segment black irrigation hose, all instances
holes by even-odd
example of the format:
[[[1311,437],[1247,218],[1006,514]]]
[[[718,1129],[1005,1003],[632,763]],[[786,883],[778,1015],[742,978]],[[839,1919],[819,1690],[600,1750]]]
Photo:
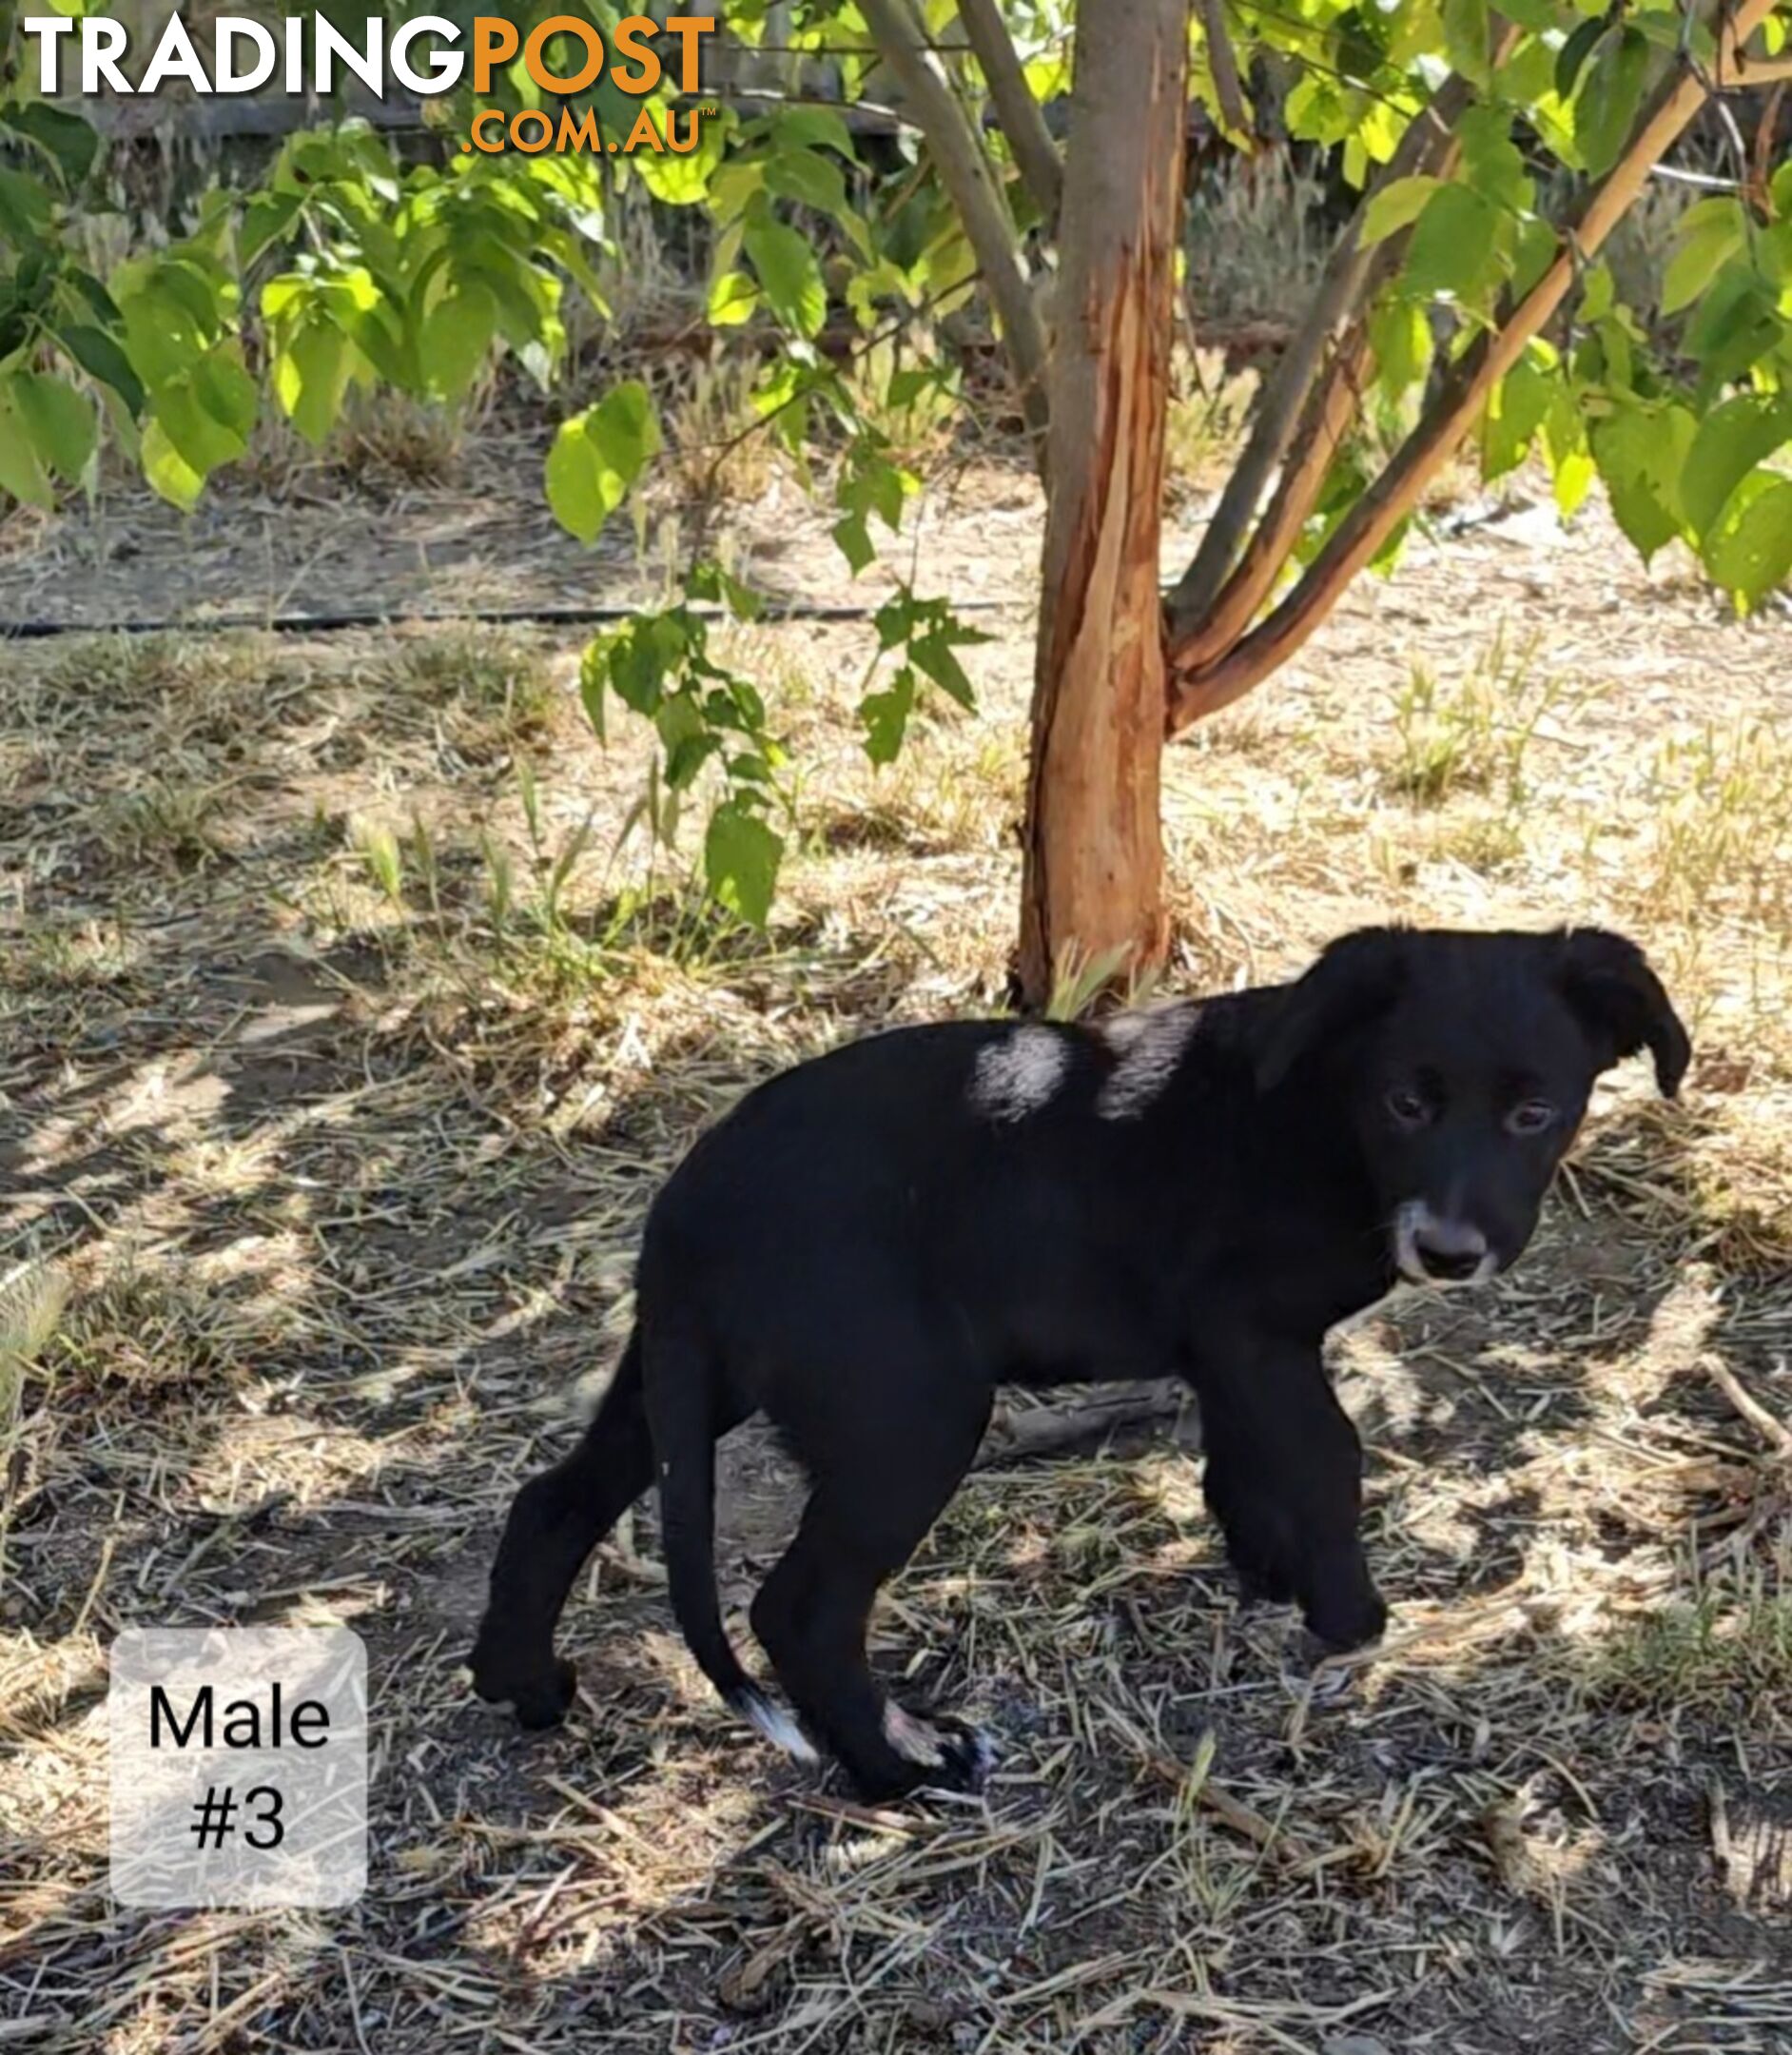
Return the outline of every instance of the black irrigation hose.
[[[653,610],[648,605],[541,605],[437,613],[368,609],[318,615],[292,613],[269,616],[135,618],[95,622],[33,619],[0,623],[0,642],[40,640],[68,636],[249,633],[321,634],[407,625],[443,626],[542,624],[591,625],[628,619]],[[824,605],[796,602],[766,605],[754,619],[775,622],[853,623],[873,620],[885,601]],[[1025,602],[991,599],[954,601],[954,611],[962,614],[1004,612]],[[703,619],[731,620],[737,617],[720,606],[698,604],[688,611]]]

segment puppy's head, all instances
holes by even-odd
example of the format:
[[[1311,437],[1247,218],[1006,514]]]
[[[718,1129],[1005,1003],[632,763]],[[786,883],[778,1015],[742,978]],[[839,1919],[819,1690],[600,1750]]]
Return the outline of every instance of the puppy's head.
[[[1342,937],[1279,999],[1257,1060],[1257,1086],[1272,1092],[1297,1072],[1323,1073],[1354,1126],[1401,1275],[1416,1282],[1475,1282],[1510,1265],[1529,1243],[1552,1175],[1579,1126],[1596,1076],[1646,1047],[1663,1093],[1675,1095],[1690,1057],[1689,1038],[1640,949],[1621,936],[1595,930],[1473,933],[1375,929]]]

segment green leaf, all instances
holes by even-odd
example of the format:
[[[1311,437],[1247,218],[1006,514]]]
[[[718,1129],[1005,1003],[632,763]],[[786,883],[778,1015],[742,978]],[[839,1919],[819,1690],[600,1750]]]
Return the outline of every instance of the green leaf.
[[[62,274],[62,280],[85,303],[97,320],[108,329],[122,326],[121,311],[104,285],[88,271],[71,264]]]
[[[0,168],[0,233],[23,247],[43,239],[53,212],[50,195],[40,181],[20,172]]]
[[[560,424],[547,461],[546,491],[555,518],[579,540],[590,543],[626,497],[647,461],[662,448],[662,434],[651,397],[643,383],[631,381],[616,386],[600,403]]]
[[[177,306],[153,290],[121,291],[125,344],[132,365],[150,393],[163,383],[181,379],[206,345]]]
[[[667,206],[687,206],[706,203],[711,196],[713,176],[722,160],[730,123],[724,116],[712,116],[700,123],[698,141],[690,152],[658,152],[644,147],[630,154],[625,161],[639,177],[654,199]],[[657,95],[641,104],[652,109],[655,127],[664,135],[669,118],[669,105]],[[686,123],[695,117],[687,112]]]
[[[191,466],[170,441],[160,421],[150,420],[142,435],[141,459],[146,480],[156,492],[184,512],[191,512],[203,490],[205,477]]]
[[[747,622],[756,621],[764,617],[765,604],[760,594],[712,560],[694,565],[687,581],[687,593],[691,599],[724,606],[736,620]]]
[[[1681,488],[1682,505],[1693,532],[1703,538],[1715,530],[1739,483],[1756,467],[1792,441],[1792,401],[1744,394],[1724,401],[1701,421],[1685,463]]]
[[[99,146],[99,137],[89,123],[64,108],[40,100],[8,107],[0,117],[0,124],[26,138],[55,164],[66,186],[70,187],[80,185],[90,172]]]
[[[749,222],[744,234],[745,248],[772,309],[789,327],[807,339],[813,339],[821,330],[827,315],[827,294],[818,261],[809,241],[787,225],[768,217]]]
[[[1693,415],[1679,406],[1649,408],[1629,403],[1593,428],[1592,448],[1619,526],[1647,562],[1660,548],[1683,531],[1678,484],[1697,428]]]
[[[847,562],[851,574],[856,577],[876,558],[876,550],[870,538],[867,519],[861,511],[847,515],[834,524],[830,532],[833,539]]]
[[[452,287],[424,314],[418,336],[419,360],[430,394],[453,404],[462,400],[489,356],[499,312],[494,292],[475,279]]]
[[[1551,470],[1553,494],[1563,519],[1570,518],[1584,502],[1597,473],[1579,409],[1568,383],[1558,381],[1543,426],[1543,446]]]
[[[708,728],[695,694],[686,689],[664,698],[653,719],[666,758],[664,776],[668,789],[676,792],[688,789],[705,761],[720,745],[720,738]]]
[[[837,163],[807,148],[790,148],[769,158],[766,164],[767,189],[773,194],[839,219],[848,211],[845,180]]]
[[[741,802],[732,800],[718,806],[709,821],[705,848],[705,870],[709,887],[717,899],[751,926],[764,928],[771,903],[784,847],[782,839]]]
[[[20,414],[15,408],[12,381],[0,381],[0,490],[24,502],[48,511],[55,505],[55,495]]]
[[[334,427],[346,388],[349,370],[348,344],[341,331],[324,319],[310,319],[300,328],[288,347],[276,358],[273,369],[276,397],[299,432],[315,447],[322,447]]]
[[[144,387],[123,348],[112,337],[90,325],[77,323],[58,325],[52,333],[83,369],[116,392],[133,416],[141,415],[145,401]]]
[[[1442,0],[1441,11],[1445,51],[1451,67],[1472,84],[1485,85],[1490,78],[1489,14],[1487,0]]]
[[[1736,379],[1780,348],[1786,331],[1776,293],[1748,264],[1736,260],[1721,273],[1701,301],[1685,332],[1684,347],[1702,364],[1708,383],[1724,383]]]
[[[1509,218],[1501,225],[1510,240],[1509,288],[1515,302],[1520,301],[1541,281],[1560,251],[1555,228],[1546,217],[1527,213],[1514,222]]]
[[[864,747],[870,761],[880,767],[893,761],[900,752],[914,703],[917,684],[914,673],[905,666],[896,675],[888,689],[865,695],[858,710],[865,732]]]
[[[171,382],[158,388],[152,402],[153,419],[165,439],[189,470],[202,480],[210,472],[242,457],[246,440],[214,418],[197,399],[189,381]]]
[[[1410,301],[1391,300],[1372,311],[1367,327],[1380,384],[1389,398],[1397,401],[1428,373],[1434,348],[1431,326],[1423,307]]]
[[[594,732],[600,744],[607,745],[604,698],[609,668],[607,637],[597,637],[588,644],[581,657],[578,685],[580,699]]]
[[[843,117],[833,109],[821,107],[789,106],[780,108],[773,117],[772,129],[778,145],[806,147],[828,147],[856,164],[858,157],[853,138]]]
[[[1410,291],[1428,296],[1446,292],[1464,300],[1472,299],[1488,281],[1494,259],[1494,242],[1500,215],[1484,197],[1466,186],[1451,185],[1440,187],[1428,201],[1414,226],[1403,274]]]
[[[1665,268],[1661,306],[1663,314],[1675,313],[1701,297],[1720,269],[1743,247],[1746,231],[1743,211],[1740,202],[1725,198],[1700,203],[1687,210],[1679,224],[1675,250]]]
[[[1597,178],[1615,165],[1628,139],[1638,109],[1650,58],[1647,39],[1637,29],[1627,26],[1603,43],[1574,104],[1574,137],[1585,169]]]
[[[246,205],[238,235],[239,259],[244,269],[272,243],[285,232],[297,217],[303,203],[303,193],[295,190],[258,193]]]
[[[614,499],[607,502],[598,484],[598,458],[586,438],[585,415],[574,415],[572,421],[561,421],[547,456],[547,499],[555,520],[580,542],[596,542],[598,532],[616,508]]]
[[[259,413],[260,393],[256,382],[243,365],[240,345],[231,340],[216,344],[195,367],[188,381],[194,401],[210,420],[227,431],[240,445],[237,456],[245,451]]]
[[[1366,207],[1358,246],[1366,248],[1374,246],[1416,219],[1441,183],[1430,175],[1416,175],[1390,181],[1371,197]]]
[[[1587,324],[1597,323],[1611,312],[1615,303],[1615,283],[1608,264],[1601,263],[1589,268],[1585,274],[1578,314],[1579,320]]]
[[[709,323],[716,328],[745,324],[762,303],[759,288],[748,275],[738,270],[729,270],[718,274],[711,284],[706,311]]]
[[[1557,382],[1528,356],[1517,362],[1495,389],[1482,422],[1482,458],[1484,478],[1490,482],[1515,468],[1522,460],[1549,408]]]
[[[97,445],[97,419],[92,403],[68,381],[52,374],[19,372],[11,380],[11,395],[18,414],[42,466],[55,471],[71,483],[80,481]]]
[[[1724,530],[1705,553],[1706,568],[1716,582],[1750,607],[1792,577],[1792,482],[1782,480],[1766,484],[1744,504],[1739,519]]]
[[[1558,53],[1554,72],[1554,85],[1557,97],[1565,103],[1571,98],[1575,84],[1587,58],[1605,34],[1607,27],[1607,17],[1602,13],[1584,21],[1568,35]]]
[[[1502,108],[1475,107],[1467,110],[1457,127],[1462,145],[1464,181],[1500,208],[1514,212],[1529,207],[1533,198],[1532,183],[1526,170],[1523,153],[1511,138],[1511,114]]]
[[[975,695],[971,681],[960,663],[944,632],[937,632],[909,641],[908,650],[909,660],[953,699],[967,710],[974,709]]]

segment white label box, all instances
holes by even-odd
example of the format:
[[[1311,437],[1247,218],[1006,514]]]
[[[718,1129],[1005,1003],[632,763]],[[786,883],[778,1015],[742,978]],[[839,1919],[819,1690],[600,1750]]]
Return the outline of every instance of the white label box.
[[[122,1906],[160,1909],[344,1907],[365,1889],[367,1824],[367,1669],[364,1643],[351,1628],[132,1629],[121,1633],[110,1650],[110,1874],[113,1896]]]

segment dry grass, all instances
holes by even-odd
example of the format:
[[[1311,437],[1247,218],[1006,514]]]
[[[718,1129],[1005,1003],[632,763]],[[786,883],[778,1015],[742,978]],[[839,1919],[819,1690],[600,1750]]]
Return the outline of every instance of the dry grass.
[[[1243,444],[1259,380],[1255,370],[1229,371],[1223,352],[1197,349],[1181,358],[1167,415],[1165,456],[1166,472],[1173,495],[1217,490],[1223,483],[1226,465]]]
[[[689,1140],[753,1080],[851,1031],[996,1003],[1015,897],[1032,535],[994,544],[1002,488],[927,514],[937,559],[1016,608],[971,660],[984,711],[920,721],[911,754],[877,774],[858,752],[853,705],[867,638],[852,628],[756,630],[733,641],[810,766],[787,893],[767,937],[717,921],[673,859],[621,837],[645,771],[637,737],[596,751],[571,691],[575,652],[534,636],[438,634],[46,644],[0,669],[0,1281],[28,1257],[55,1265],[68,1303],[0,1379],[8,1491],[0,1641],[0,2032],[36,2049],[630,2051],[1395,2051],[1774,2050],[1792,2029],[1787,1468],[1782,1446],[1731,1395],[1792,1420],[1792,1093],[1782,676],[1775,644],[1626,571],[1602,524],[1550,549],[1478,534],[1354,597],[1309,665],[1172,753],[1166,793],[1182,988],[1277,976],[1355,919],[1613,920],[1646,938],[1696,1023],[1701,1053],[1684,1109],[1659,1109],[1637,1075],[1613,1080],[1528,1265],[1484,1298],[1410,1302],[1337,1345],[1341,1386],[1372,1446],[1372,1548],[1398,1617],[1380,1658],[1310,1669],[1287,1617],[1236,1609],[1187,1455],[1167,1441],[975,1475],[879,1615],[880,1661],[910,1693],[966,1704],[1003,1751],[988,1803],[867,1813],[762,1750],[706,1697],[663,1608],[651,1507],[592,1566],[566,1622],[584,1693],[566,1732],[533,1744],[467,1702],[456,1678],[508,1495],[563,1442],[576,1389],[618,1346],[641,1210]],[[121,1915],[106,1900],[104,1651],[120,1627],[243,1617],[346,1621],[369,1642],[379,1754],[370,1894],[341,1915]],[[736,1608],[779,1546],[793,1502],[778,1454],[750,1433],[729,1451],[720,1562]]]

